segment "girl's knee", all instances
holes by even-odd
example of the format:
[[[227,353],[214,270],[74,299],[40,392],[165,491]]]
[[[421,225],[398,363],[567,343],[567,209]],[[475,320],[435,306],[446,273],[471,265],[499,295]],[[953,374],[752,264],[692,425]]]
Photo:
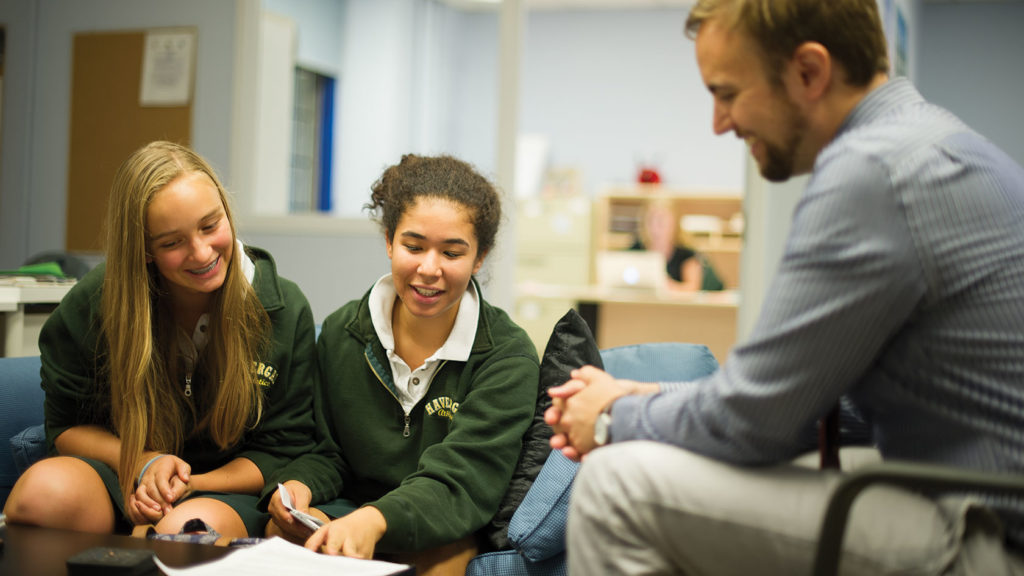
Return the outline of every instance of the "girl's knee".
[[[5,514],[14,521],[35,510],[52,509],[66,509],[69,504],[80,500],[83,496],[82,492],[85,488],[81,478],[77,477],[69,463],[61,461],[68,459],[59,457],[40,461],[33,465],[20,476],[13,488],[5,508]]]
[[[37,462],[21,475],[13,488],[4,508],[4,513],[10,522],[100,532],[110,532],[113,528],[113,505],[102,480],[92,467],[79,459],[64,457],[54,457]]]
[[[248,537],[248,533],[244,523],[238,513],[229,505],[221,501],[208,498],[197,498],[192,500],[188,500],[174,507],[171,512],[162,518],[155,526],[157,532],[167,534],[178,533],[190,519],[199,519],[222,536],[233,538],[241,538]]]
[[[470,535],[460,540],[434,548],[412,553],[396,554],[394,560],[403,563],[415,565],[417,575],[424,576],[445,576],[464,575],[470,560],[477,555],[478,547],[474,536]]]

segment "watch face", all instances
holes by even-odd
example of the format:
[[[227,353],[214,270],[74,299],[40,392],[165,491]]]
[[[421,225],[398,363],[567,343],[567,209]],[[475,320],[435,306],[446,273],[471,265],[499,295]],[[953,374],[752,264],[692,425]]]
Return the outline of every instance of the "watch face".
[[[606,412],[603,412],[599,414],[594,426],[594,441],[597,446],[602,446],[608,443],[609,437],[609,430],[611,423],[611,415]]]

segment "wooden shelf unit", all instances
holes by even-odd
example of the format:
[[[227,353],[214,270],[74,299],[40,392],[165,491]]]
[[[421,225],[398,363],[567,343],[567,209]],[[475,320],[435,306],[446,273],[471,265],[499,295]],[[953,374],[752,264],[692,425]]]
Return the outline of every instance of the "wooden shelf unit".
[[[743,240],[741,231],[734,230],[731,224],[737,217],[742,218],[743,200],[740,192],[729,192],[673,189],[658,185],[636,185],[607,188],[594,202],[593,213],[591,267],[592,274],[595,269],[594,260],[597,251],[628,249],[638,237],[646,207],[653,202],[663,202],[671,206],[677,222],[687,215],[699,215],[717,218],[720,223],[721,232],[690,234],[690,240],[687,244],[707,255],[728,289],[737,289],[739,281],[739,266]]]

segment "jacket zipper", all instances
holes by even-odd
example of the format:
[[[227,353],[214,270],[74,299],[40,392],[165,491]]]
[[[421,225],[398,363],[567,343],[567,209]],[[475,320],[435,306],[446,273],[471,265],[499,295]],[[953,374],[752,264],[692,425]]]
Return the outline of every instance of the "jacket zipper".
[[[401,401],[397,396],[385,383],[368,357],[368,353],[364,352],[364,359],[380,383],[396,401],[401,407]],[[410,413],[405,411],[403,407],[403,418],[404,426],[402,434],[403,438],[409,438],[411,435],[411,427],[410,429],[411,418]],[[447,362],[447,360],[443,360],[431,377],[431,383],[441,369]]]
[[[385,383],[370,360],[367,352],[364,352],[364,359],[378,380],[381,385],[399,404],[401,407],[401,402],[395,394]],[[411,431],[410,427],[411,417],[403,408],[404,418],[404,428],[402,434],[403,438],[407,438],[411,436]]]
[[[408,438],[410,435],[410,422],[411,418],[409,413],[405,413],[404,419],[405,427],[403,433],[403,438]],[[428,383],[428,387],[431,385],[433,380],[437,375],[443,367],[447,360],[443,360],[437,368],[433,373],[429,382]]]
[[[179,345],[183,354],[186,370],[185,377],[184,394],[186,398],[191,398],[192,394],[192,390],[191,383],[193,374],[196,364],[196,359],[198,355],[198,351],[195,346],[194,342],[190,339],[185,339],[179,336]]]

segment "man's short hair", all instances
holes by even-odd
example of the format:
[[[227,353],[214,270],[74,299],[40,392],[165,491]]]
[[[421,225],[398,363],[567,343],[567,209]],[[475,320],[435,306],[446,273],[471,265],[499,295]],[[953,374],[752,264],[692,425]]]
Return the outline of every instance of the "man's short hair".
[[[760,47],[769,78],[780,83],[782,70],[798,46],[806,42],[817,42],[824,46],[846,72],[848,84],[865,87],[877,73],[889,71],[887,47],[876,0],[697,0],[686,21],[685,28],[688,37],[695,38],[701,26],[712,19],[726,28],[746,33]]]

